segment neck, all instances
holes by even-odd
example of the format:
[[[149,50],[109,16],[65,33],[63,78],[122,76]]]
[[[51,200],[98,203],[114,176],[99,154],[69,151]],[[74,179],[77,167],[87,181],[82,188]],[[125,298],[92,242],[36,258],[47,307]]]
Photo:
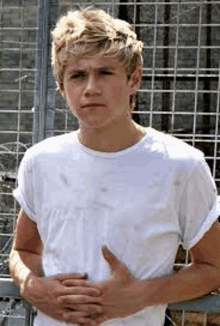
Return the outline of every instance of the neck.
[[[94,150],[102,152],[117,152],[123,150],[132,146],[143,138],[146,133],[146,129],[138,124],[131,120],[129,123],[124,121],[122,126],[120,123],[114,123],[114,126],[110,126],[101,128],[91,128],[80,126],[79,137],[81,143],[87,147]]]

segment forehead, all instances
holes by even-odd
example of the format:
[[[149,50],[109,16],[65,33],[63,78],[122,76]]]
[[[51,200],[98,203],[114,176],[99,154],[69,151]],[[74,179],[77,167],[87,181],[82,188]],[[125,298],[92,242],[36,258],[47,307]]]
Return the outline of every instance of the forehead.
[[[76,57],[71,59],[68,63],[66,67],[66,71],[67,73],[71,73],[72,71],[81,70],[90,71],[95,70],[99,70],[105,68],[115,70],[120,72],[125,71],[123,67],[119,62],[117,59],[116,59],[101,57],[96,58],[92,57],[88,57],[78,58]]]

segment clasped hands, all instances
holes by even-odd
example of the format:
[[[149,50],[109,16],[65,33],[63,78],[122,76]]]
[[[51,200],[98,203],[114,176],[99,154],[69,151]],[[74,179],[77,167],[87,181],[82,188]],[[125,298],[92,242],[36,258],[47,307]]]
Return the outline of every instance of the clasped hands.
[[[93,285],[88,282],[85,275],[71,274],[58,275],[50,279],[42,277],[30,277],[27,281],[28,284],[22,296],[28,300],[31,304],[44,313],[53,318],[67,323],[85,326],[86,325],[97,326],[110,319],[126,317],[133,314],[143,308],[140,294],[142,290],[141,281],[136,280],[124,264],[123,264],[111,253],[107,247],[103,247],[102,252],[105,259],[111,268],[112,274],[110,279],[103,283]]]

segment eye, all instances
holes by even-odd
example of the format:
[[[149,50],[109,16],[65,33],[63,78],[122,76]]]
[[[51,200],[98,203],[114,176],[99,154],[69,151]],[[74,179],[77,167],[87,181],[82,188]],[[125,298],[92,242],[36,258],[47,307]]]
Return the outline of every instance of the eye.
[[[107,70],[102,70],[101,73],[101,75],[113,75],[113,73],[111,71]]]
[[[77,72],[73,74],[70,76],[70,79],[74,79],[83,78],[85,77],[85,73],[83,72]]]

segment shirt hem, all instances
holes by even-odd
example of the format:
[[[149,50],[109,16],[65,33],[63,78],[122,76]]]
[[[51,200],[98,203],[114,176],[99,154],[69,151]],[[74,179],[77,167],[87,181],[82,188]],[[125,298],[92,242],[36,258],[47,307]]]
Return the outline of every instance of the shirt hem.
[[[206,221],[204,222],[197,235],[185,245],[183,243],[183,246],[185,250],[189,250],[197,243],[201,240],[205,233],[209,231],[212,225],[218,218],[220,214],[220,205],[218,205],[218,202],[217,199],[207,217]]]
[[[25,212],[28,216],[29,218],[35,222],[36,222],[35,218],[33,213],[26,203],[26,202],[23,195],[22,194],[19,189],[15,189],[13,192],[13,195],[14,197],[18,202],[21,207]]]

